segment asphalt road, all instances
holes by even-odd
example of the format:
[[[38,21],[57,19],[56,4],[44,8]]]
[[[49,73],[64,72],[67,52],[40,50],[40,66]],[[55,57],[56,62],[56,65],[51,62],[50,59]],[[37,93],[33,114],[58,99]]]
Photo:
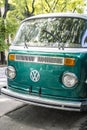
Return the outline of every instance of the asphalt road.
[[[28,104],[24,104],[20,102],[16,101],[12,99],[8,99],[7,97],[4,97],[0,95],[0,130],[87,130],[87,112],[81,112],[83,113],[77,112],[67,111],[63,111],[52,109],[45,108],[41,107],[33,106]],[[0,87],[7,84],[6,78],[4,74],[5,74],[4,72],[5,68],[0,68]]]
[[[0,128],[3,128],[0,130],[85,130],[87,129],[86,125],[87,127],[87,115],[86,113],[70,112],[66,111],[62,111],[51,109],[40,107],[33,106],[29,105],[24,105],[26,106],[19,108],[21,109],[17,109],[11,112],[6,114],[0,118]],[[85,127],[86,129],[83,128]]]

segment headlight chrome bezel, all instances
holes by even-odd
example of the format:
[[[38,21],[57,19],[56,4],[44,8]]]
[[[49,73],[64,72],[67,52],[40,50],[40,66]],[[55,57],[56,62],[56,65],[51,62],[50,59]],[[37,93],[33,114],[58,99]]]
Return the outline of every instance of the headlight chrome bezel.
[[[8,66],[6,69],[5,73],[7,77],[7,78],[12,79],[14,79],[16,76],[16,71],[14,67],[12,66]]]
[[[78,82],[78,78],[77,77],[74,73],[68,72],[67,72],[63,74],[62,78],[62,82],[66,88],[71,88],[75,86]]]

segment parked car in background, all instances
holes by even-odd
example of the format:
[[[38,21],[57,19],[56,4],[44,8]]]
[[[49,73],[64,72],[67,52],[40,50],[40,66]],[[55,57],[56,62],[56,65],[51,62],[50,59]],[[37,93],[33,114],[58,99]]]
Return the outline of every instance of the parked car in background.
[[[44,14],[30,17],[22,21],[14,40],[12,44],[9,49],[8,60],[8,66],[6,70],[6,74],[8,79],[8,85],[2,88],[1,89],[1,94],[8,96],[11,98],[14,98],[21,101],[35,105],[51,108],[65,110],[82,111],[87,110],[87,16],[81,15],[82,14],[68,13],[53,13],[51,14]]]

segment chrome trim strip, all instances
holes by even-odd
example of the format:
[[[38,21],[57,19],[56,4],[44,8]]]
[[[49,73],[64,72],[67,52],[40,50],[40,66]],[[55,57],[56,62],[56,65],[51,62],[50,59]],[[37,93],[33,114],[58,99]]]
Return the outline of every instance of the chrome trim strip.
[[[42,56],[30,55],[26,55],[16,54],[15,57],[15,61],[29,62],[37,63],[50,64],[64,65],[64,58],[63,57],[59,57],[47,56]]]
[[[66,53],[66,52],[71,53],[87,53],[87,48],[64,48],[64,51],[63,49],[53,48],[39,47],[32,47],[26,48],[23,46],[15,46],[11,45],[9,49],[10,50],[15,50],[28,51],[33,51],[46,52],[53,52]]]
[[[76,111],[80,111],[81,103],[81,102],[70,101],[66,101],[56,100],[48,99],[40,97],[29,95],[22,94],[15,92],[14,92],[10,90],[5,87],[1,88],[1,94],[5,96],[7,96],[11,98],[15,98],[14,99],[22,101],[33,105],[41,106],[51,108],[65,110]]]

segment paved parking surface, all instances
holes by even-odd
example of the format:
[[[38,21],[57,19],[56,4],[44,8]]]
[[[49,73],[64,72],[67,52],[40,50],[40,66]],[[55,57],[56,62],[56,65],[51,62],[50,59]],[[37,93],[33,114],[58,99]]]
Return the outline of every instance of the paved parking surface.
[[[84,130],[83,127],[85,125],[82,123],[87,121],[87,115],[86,113],[72,112],[67,111],[63,111],[52,109],[51,109],[40,107],[30,105],[26,105],[26,106],[19,108],[21,109],[16,109],[16,110],[11,112],[0,118],[0,126],[2,129],[3,130]],[[80,125],[83,124],[82,126]]]
[[[7,84],[7,77],[6,79],[5,71],[6,67],[0,67],[0,87],[2,87],[2,86]]]

